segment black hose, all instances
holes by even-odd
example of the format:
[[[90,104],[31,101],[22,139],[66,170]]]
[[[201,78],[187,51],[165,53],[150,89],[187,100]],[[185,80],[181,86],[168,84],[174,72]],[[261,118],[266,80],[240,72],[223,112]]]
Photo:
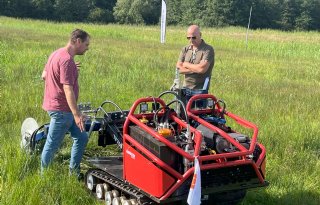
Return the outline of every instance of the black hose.
[[[160,98],[164,95],[167,94],[171,94],[175,95],[176,98],[179,98],[178,94],[174,91],[165,91],[163,92],[157,97]]]
[[[165,106],[169,107],[172,103],[179,102],[177,103],[181,104],[182,107],[184,112],[185,116],[186,119],[185,119],[187,123],[189,123],[189,119],[187,115],[186,109],[183,102],[180,100],[176,99],[172,101]]]

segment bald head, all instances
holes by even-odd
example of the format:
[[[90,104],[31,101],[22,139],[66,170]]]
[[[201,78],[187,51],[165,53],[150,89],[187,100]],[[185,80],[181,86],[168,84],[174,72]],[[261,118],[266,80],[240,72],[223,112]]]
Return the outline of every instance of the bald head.
[[[187,31],[187,33],[189,33],[200,34],[201,32],[200,31],[200,27],[196,25],[193,25],[189,26],[189,27]]]
[[[189,41],[191,46],[192,44],[194,47],[198,47],[201,43],[202,42],[201,37],[200,27],[197,25],[193,25],[189,26],[189,27],[187,31],[187,38]]]

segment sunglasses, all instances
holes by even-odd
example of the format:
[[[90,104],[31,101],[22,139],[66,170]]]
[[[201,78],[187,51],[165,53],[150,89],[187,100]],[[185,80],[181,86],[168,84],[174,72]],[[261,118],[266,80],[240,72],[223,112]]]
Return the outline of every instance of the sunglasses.
[[[193,37],[187,37],[187,40],[193,39],[194,40],[198,37],[194,36],[191,36]]]

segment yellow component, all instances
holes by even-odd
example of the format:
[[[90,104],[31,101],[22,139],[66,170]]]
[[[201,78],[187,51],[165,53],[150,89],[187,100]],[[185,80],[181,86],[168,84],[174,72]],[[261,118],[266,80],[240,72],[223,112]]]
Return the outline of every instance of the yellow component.
[[[211,149],[208,149],[208,150],[211,155],[215,155],[216,153],[216,151]]]
[[[144,114],[140,120],[140,122],[144,123],[145,124],[149,122],[145,115]]]
[[[162,128],[158,130],[158,133],[164,137],[168,137],[172,135],[172,130],[168,128]]]

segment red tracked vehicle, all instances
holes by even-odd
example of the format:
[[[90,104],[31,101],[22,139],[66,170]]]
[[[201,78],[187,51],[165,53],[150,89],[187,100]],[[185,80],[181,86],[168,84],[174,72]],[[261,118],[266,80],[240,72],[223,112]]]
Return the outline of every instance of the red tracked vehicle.
[[[94,117],[92,121],[85,122],[90,135],[92,131],[98,131],[98,145],[103,146],[117,143],[123,153],[119,156],[89,158],[88,162],[93,166],[86,174],[85,178],[86,186],[100,199],[105,200],[106,204],[122,204],[126,205],[135,204],[186,204],[187,199],[194,171],[194,160],[196,156],[199,160],[201,172],[201,204],[237,204],[245,197],[246,189],[267,186],[265,178],[266,152],[264,146],[257,142],[258,128],[253,124],[225,110],[225,104],[214,96],[209,94],[201,94],[192,97],[185,108],[183,103],[179,100],[174,100],[167,104],[160,98],[150,97],[138,99],[129,110],[123,111],[114,103],[110,101],[104,102],[94,113],[103,112],[103,117]],[[238,133],[227,125],[226,120],[233,120],[239,125],[251,131],[251,136]],[[120,111],[107,112],[102,107],[107,103],[113,103]],[[197,108],[197,101],[205,102],[205,108]],[[175,110],[169,107],[174,104],[179,104]]]

